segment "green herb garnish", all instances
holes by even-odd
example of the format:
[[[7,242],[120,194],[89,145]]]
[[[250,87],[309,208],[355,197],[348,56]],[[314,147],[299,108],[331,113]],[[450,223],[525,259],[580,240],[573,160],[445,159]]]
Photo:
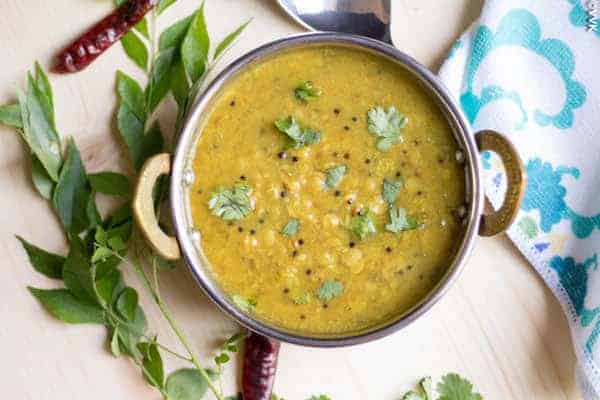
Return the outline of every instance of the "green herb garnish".
[[[314,100],[322,94],[321,90],[315,87],[312,81],[303,81],[299,86],[294,89],[294,94],[297,99],[305,103],[309,101]]]
[[[394,204],[400,191],[402,187],[402,181],[398,180],[397,181],[385,178],[383,182],[382,191],[382,197],[385,202],[389,204]]]
[[[321,394],[322,395],[315,395],[311,396],[308,400],[331,400],[331,398],[329,396]]]
[[[344,290],[344,286],[343,283],[336,280],[327,280],[317,289],[317,297],[321,300],[325,302],[330,301],[335,298],[341,296]]]
[[[483,400],[483,397],[478,393],[474,392],[473,386],[469,381],[454,373],[450,373],[442,377],[442,381],[438,383],[437,388],[438,395],[437,400]],[[432,381],[430,377],[426,377],[420,381],[417,389],[406,393],[402,398],[402,400],[435,400]]]
[[[311,128],[302,128],[293,116],[289,116],[286,118],[277,120],[275,123],[276,128],[281,132],[287,135],[293,141],[293,147],[297,149],[307,145],[319,143],[321,139],[321,133]]]
[[[369,210],[365,209],[358,215],[351,219],[350,223],[349,228],[357,237],[363,240],[368,236],[377,232],[373,216]]]
[[[247,298],[243,297],[239,295],[233,295],[232,300],[236,306],[237,307],[242,311],[246,312],[247,313],[253,312],[256,306],[257,306],[257,302],[255,299]]]
[[[406,210],[393,205],[391,205],[389,211],[390,219],[390,223],[385,226],[386,230],[395,233],[399,233],[403,231],[413,230],[421,227],[423,225],[418,222],[415,218],[408,216]]]
[[[298,233],[300,226],[300,221],[295,218],[291,218],[287,223],[282,229],[281,233],[286,236],[289,237],[296,235]]]
[[[241,184],[236,184],[233,188],[229,189],[221,186],[217,187],[208,203],[209,210],[212,210],[213,214],[221,218],[226,221],[239,220],[245,217],[254,209],[253,202],[250,196],[251,194],[251,189],[247,185]]]
[[[401,129],[407,125],[408,119],[396,110],[393,106],[389,107],[387,113],[382,106],[377,106],[368,111],[368,128],[370,132],[378,138],[376,145],[377,149],[381,151],[388,151],[392,145],[400,141],[401,141]]]
[[[298,296],[296,296],[293,300],[294,304],[299,305],[303,305],[308,304],[311,300],[311,294],[307,292],[306,292]]]
[[[341,181],[346,174],[348,169],[347,165],[340,165],[333,167],[326,170],[326,174],[325,189],[332,189],[336,187]]]

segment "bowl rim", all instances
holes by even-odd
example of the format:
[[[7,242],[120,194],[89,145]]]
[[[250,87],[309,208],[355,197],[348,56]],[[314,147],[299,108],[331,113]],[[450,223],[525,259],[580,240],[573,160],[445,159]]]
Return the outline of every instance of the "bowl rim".
[[[479,154],[470,125],[457,103],[443,83],[429,70],[411,57],[388,44],[365,37],[342,33],[322,32],[310,32],[289,36],[266,43],[246,53],[224,68],[202,92],[194,103],[178,137],[171,168],[170,203],[174,228],[184,259],[196,281],[208,297],[226,314],[248,329],[279,341],[311,347],[341,347],[364,343],[384,337],[407,326],[425,313],[444,296],[457,279],[471,253],[479,227],[483,204],[480,173],[481,169]],[[437,102],[452,126],[455,138],[465,153],[465,169],[467,188],[467,223],[462,241],[446,274],[428,294],[410,309],[400,316],[371,329],[359,332],[352,332],[344,336],[320,336],[288,331],[242,312],[233,305],[210,278],[201,260],[191,231],[187,224],[185,171],[187,162],[194,150],[197,129],[202,120],[203,113],[227,82],[250,65],[276,53],[308,45],[338,45],[357,48],[391,59],[413,73],[436,97]]]

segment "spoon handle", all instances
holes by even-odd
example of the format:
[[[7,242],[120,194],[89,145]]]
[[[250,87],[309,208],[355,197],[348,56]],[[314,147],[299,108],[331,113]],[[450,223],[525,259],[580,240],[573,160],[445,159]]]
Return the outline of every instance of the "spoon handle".
[[[243,400],[270,400],[273,388],[278,358],[280,343],[253,332],[245,339],[245,344],[242,379]]]

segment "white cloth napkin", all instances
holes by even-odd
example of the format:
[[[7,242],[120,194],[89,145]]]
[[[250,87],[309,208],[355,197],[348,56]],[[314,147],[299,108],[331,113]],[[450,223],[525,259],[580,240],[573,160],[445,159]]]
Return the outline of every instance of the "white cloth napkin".
[[[505,133],[518,148],[528,174],[528,183],[524,200],[516,221],[507,234],[539,273],[557,297],[569,321],[578,364],[577,378],[585,400],[598,399],[600,394],[600,272],[598,255],[600,251],[600,0],[487,0],[480,18],[455,44],[440,71],[440,77],[459,101],[475,131],[488,128]],[[500,207],[506,186],[499,157],[490,153],[483,153],[485,191],[494,207]]]

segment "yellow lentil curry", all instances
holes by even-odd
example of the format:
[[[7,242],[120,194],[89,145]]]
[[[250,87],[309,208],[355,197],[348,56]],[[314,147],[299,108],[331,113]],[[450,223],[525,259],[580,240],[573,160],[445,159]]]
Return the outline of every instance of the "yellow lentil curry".
[[[193,163],[196,179],[189,193],[194,226],[201,233],[201,247],[216,281],[239,309],[277,326],[302,333],[339,335],[363,330],[399,316],[425,296],[445,274],[463,234],[459,214],[465,199],[464,167],[456,156],[458,149],[449,126],[437,105],[407,71],[387,60],[370,53],[338,46],[319,46],[283,52],[246,70],[222,91],[201,128]]]

